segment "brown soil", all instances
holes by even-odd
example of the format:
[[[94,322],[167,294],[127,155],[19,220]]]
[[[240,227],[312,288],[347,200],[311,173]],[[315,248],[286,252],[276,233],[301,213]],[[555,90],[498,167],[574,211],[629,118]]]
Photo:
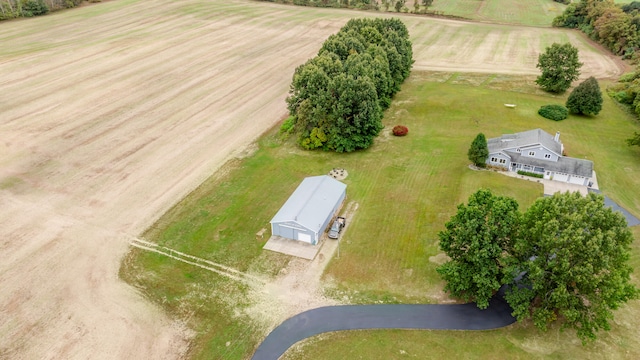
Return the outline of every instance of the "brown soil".
[[[264,7],[265,16],[250,19],[233,13],[206,20],[183,13],[185,2],[139,2],[92,17],[91,12],[103,6],[122,6],[116,1],[29,20],[9,22],[0,30],[0,183],[0,251],[3,257],[0,266],[0,358],[23,359],[150,359],[179,358],[186,352],[189,333],[118,278],[119,265],[131,239],[214,172],[226,160],[238,154],[286,114],[285,99],[294,68],[316,54],[323,40],[343,26],[341,21],[277,22],[282,8]],[[245,9],[253,4],[237,4],[236,10]]]

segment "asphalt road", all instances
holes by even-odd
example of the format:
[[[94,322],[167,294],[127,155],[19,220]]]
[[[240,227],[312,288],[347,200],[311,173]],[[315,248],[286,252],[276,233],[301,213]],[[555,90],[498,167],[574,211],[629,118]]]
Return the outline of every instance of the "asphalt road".
[[[614,211],[619,211],[625,218],[629,227],[640,225],[640,220],[632,214],[602,193],[601,191],[593,189],[589,189],[590,192],[594,192],[600,194],[604,196],[604,203],[606,207],[610,207]]]
[[[516,319],[511,316],[512,310],[500,295],[493,298],[488,308],[484,310],[478,309],[475,303],[448,305],[443,304],[397,305],[352,305],[324,307],[310,310],[299,314],[285,321],[271,332],[257,349],[252,360],[276,360],[290,347],[299,341],[312,336],[327,332],[346,330],[371,329],[419,329],[442,330],[486,330],[500,328],[514,323]]]

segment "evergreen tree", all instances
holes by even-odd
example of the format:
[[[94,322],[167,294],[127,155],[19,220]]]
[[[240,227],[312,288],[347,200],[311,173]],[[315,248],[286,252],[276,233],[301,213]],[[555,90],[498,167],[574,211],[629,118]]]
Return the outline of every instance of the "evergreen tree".
[[[589,115],[597,115],[602,108],[603,100],[601,91],[598,82],[594,77],[590,77],[579,85],[571,92],[566,103],[566,107],[571,113]]]
[[[472,161],[474,165],[484,168],[486,165],[486,160],[489,154],[487,143],[484,133],[479,133],[473,141],[468,152],[468,158]]]

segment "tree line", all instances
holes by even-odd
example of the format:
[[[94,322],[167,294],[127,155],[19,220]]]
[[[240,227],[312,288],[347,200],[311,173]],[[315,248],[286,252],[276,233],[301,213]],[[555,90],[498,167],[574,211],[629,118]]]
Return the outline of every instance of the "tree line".
[[[416,0],[413,5],[413,11],[406,6],[407,0],[323,0],[262,0],[265,1],[296,5],[300,6],[321,7],[344,8],[348,8],[366,10],[379,10],[382,8],[388,12],[390,8],[398,12],[411,12],[417,14],[425,14],[444,15],[442,13],[427,10],[432,4],[434,0]]]
[[[579,2],[569,4],[564,13],[553,20],[553,26],[575,28],[579,29],[593,39],[606,47],[614,54],[636,62],[640,61],[640,5],[640,1],[633,1],[627,4],[617,4],[612,0],[580,0]],[[640,117],[640,66],[635,71],[624,75],[619,78],[617,83],[607,89],[608,94],[616,101],[629,107],[636,115]],[[640,133],[635,132],[633,137],[627,140],[628,145],[640,146]]]
[[[640,46],[640,1],[634,1],[628,4],[617,4],[610,0],[581,0],[576,3],[571,3],[562,14],[553,20],[553,26],[575,28],[579,29],[593,39],[606,47],[616,55],[621,55],[627,58],[638,58],[636,53]]]
[[[583,342],[595,339],[598,330],[609,330],[614,310],[629,300],[637,298],[638,290],[630,281],[632,269],[628,262],[633,236],[623,215],[604,206],[604,197],[593,193],[583,196],[579,192],[559,194],[539,199],[523,213],[519,212],[517,201],[513,198],[493,195],[490,190],[480,190],[470,196],[467,204],[459,204],[457,213],[445,225],[446,229],[439,233],[440,247],[451,259],[436,269],[446,282],[445,290],[466,301],[475,301],[480,309],[488,307],[489,301],[501,287],[506,286],[505,299],[513,309],[513,315],[520,321],[531,319],[535,326],[545,331],[551,323],[560,322],[564,328],[572,328]]]
[[[82,0],[0,0],[0,20],[5,20],[23,17],[30,17],[44,15],[51,11],[75,7],[82,3]]]
[[[389,107],[392,98],[409,74],[413,62],[412,46],[406,26],[398,19],[352,19],[336,34],[330,36],[323,44],[317,56],[297,68],[294,73],[287,102],[290,117],[282,126],[283,131],[297,134],[299,144],[306,149],[319,149],[347,152],[368,148],[383,126],[381,120],[385,109]]]

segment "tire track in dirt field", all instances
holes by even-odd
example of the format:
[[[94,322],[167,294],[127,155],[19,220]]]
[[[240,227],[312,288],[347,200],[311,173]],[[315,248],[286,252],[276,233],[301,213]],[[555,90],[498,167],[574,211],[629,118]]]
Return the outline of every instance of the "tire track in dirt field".
[[[32,19],[2,23],[0,27],[0,233],[0,359],[172,359],[184,356],[191,333],[181,324],[170,319],[117,277],[120,261],[132,238],[125,234],[139,234],[158,217],[281,118],[287,110],[284,101],[294,69],[316,54],[323,41],[349,19],[364,13],[330,9],[312,9],[237,0],[112,1]],[[492,64],[482,64],[479,51],[468,51],[470,59],[451,61],[456,45],[439,43],[434,37],[446,30],[453,41],[464,41],[468,24],[413,17],[405,18],[410,31],[416,29],[415,69],[478,69],[485,72],[504,64],[504,60],[491,58]],[[246,277],[199,259],[134,241],[137,245],[250,281]],[[511,64],[505,71],[528,74],[532,64]]]

